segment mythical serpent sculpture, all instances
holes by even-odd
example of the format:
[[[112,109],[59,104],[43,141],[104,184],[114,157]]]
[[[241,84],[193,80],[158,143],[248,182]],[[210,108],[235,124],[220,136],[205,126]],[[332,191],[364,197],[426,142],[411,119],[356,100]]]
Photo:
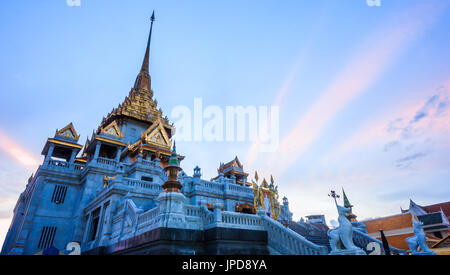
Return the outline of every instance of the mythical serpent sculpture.
[[[428,254],[436,254],[435,252],[429,249],[426,243],[426,236],[422,229],[423,223],[419,221],[415,221],[414,219],[412,220],[413,224],[413,231],[415,235],[406,239],[406,241],[408,244],[411,251],[411,254],[420,254],[424,252]],[[422,249],[423,252],[419,252],[419,248]]]

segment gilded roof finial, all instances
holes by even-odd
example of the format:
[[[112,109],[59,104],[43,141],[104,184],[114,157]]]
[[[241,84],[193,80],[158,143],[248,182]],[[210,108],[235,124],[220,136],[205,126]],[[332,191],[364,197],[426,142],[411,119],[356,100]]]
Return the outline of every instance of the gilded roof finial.
[[[149,69],[150,49],[151,39],[152,33],[153,23],[155,20],[154,10],[151,17],[151,23],[148,41],[144,58],[142,65],[141,70],[136,80],[134,87],[136,90],[143,89],[149,91],[150,91],[151,85],[151,81],[149,73]]]
[[[143,64],[142,65],[142,70],[146,71],[147,73],[149,70],[149,64],[150,52],[150,48],[152,32],[153,23],[155,20],[154,9],[151,18],[151,22],[150,31],[148,39],[147,47],[145,55]]]

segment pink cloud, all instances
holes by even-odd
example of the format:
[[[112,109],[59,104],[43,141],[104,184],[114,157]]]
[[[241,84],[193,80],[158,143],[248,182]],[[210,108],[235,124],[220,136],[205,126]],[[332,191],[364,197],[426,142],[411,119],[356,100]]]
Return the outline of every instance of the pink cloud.
[[[316,102],[297,123],[286,137],[281,141],[278,151],[272,154],[267,165],[273,169],[275,174],[280,175],[294,163],[300,156],[317,138],[330,120],[356,98],[369,89],[383,74],[386,70],[412,41],[419,37],[429,25],[433,23],[443,11],[443,5],[428,1],[407,10],[403,14],[399,14],[388,24],[384,25],[383,29],[377,31],[366,40],[354,56],[335,78]],[[378,133],[382,129],[375,129],[374,134]],[[449,6],[445,3],[444,7]]]
[[[389,111],[385,111],[385,115],[356,132],[343,143],[330,153],[327,158],[341,154],[344,154],[354,150],[356,151],[365,146],[377,144],[379,145],[390,141],[402,139],[403,130],[414,118],[419,110],[423,108],[431,96],[435,95],[434,88],[432,93],[421,93],[424,94],[429,94],[418,101],[414,102],[404,108]],[[411,127],[415,127],[411,130],[417,134],[422,134],[426,133],[429,136],[433,136],[438,137],[450,133],[450,117],[448,111],[441,114],[437,114],[437,108],[431,111],[431,113],[419,121],[414,123]],[[447,98],[447,103],[450,95],[450,79],[443,84],[443,88],[437,95],[442,99]],[[389,126],[395,126],[393,130],[388,131]]]
[[[2,150],[18,163],[26,167],[31,170],[36,169],[40,162],[33,154],[33,153],[29,151],[20,145],[10,138],[3,132],[0,131],[0,149]]]

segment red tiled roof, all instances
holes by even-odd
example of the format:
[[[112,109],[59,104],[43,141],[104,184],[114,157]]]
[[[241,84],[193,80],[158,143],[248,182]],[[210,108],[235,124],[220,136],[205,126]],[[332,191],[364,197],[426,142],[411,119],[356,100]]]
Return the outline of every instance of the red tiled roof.
[[[364,224],[366,225],[368,233],[378,233],[380,229],[385,230],[383,231],[393,230],[412,227],[412,217],[410,213],[405,213],[403,214],[396,215],[365,221],[364,220]]]
[[[447,217],[450,217],[450,201],[446,202],[427,206],[421,206],[424,210],[430,213],[434,212],[438,212],[442,207],[442,209],[444,213]]]

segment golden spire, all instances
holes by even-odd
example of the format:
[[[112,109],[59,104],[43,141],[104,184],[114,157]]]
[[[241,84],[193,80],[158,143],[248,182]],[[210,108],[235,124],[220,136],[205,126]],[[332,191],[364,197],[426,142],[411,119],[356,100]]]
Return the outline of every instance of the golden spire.
[[[134,85],[129,94],[125,99],[118,107],[113,109],[101,123],[100,128],[104,128],[110,124],[117,117],[122,117],[122,116],[136,119],[136,120],[151,124],[159,120],[161,121],[169,136],[169,138],[172,136],[173,126],[169,124],[167,117],[163,117],[162,109],[157,109],[157,104],[156,100],[153,100],[153,92],[151,89],[151,80],[149,70],[150,48],[153,24],[155,20],[155,16],[153,11],[151,18],[151,22],[149,35],[145,54],[141,69],[137,77]]]
[[[135,90],[141,90],[141,89],[149,91],[151,90],[151,78],[149,72],[150,47],[151,41],[153,23],[155,19],[154,10],[151,17],[151,23],[149,36],[145,54],[141,69],[136,79],[134,87]]]

